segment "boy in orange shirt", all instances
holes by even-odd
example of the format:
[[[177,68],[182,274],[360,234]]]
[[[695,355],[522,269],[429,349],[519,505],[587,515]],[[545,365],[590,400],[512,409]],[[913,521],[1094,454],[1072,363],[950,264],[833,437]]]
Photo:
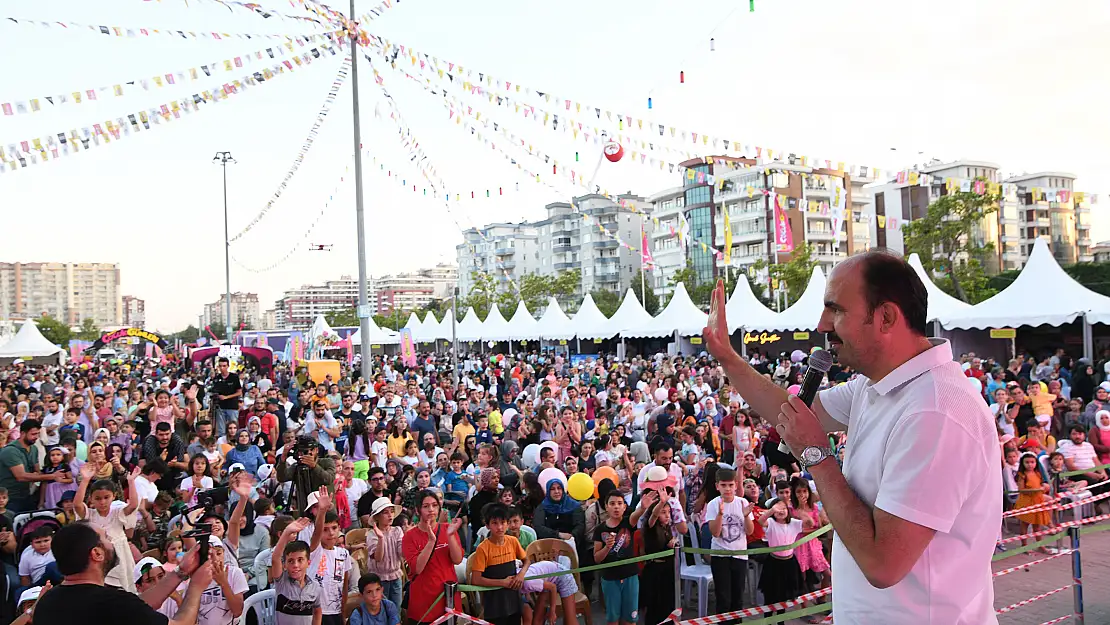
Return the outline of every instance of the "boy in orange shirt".
[[[509,516],[507,507],[500,503],[490,503],[482,511],[490,536],[479,545],[471,559],[472,581],[474,585],[498,587],[502,589],[482,593],[484,618],[494,625],[521,625],[523,607],[520,591],[529,566],[526,553],[515,537],[506,534]],[[516,567],[516,560],[523,560],[524,564],[518,574]]]

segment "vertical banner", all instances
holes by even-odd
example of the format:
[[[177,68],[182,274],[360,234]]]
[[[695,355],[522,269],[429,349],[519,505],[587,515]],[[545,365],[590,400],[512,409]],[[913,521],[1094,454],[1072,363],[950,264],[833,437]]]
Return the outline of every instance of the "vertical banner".
[[[643,225],[641,225],[641,269],[647,271],[654,271],[655,265]]]
[[[154,345],[148,342],[145,345],[145,358],[150,359],[154,357],[154,353],[153,349]]]
[[[830,176],[831,186],[830,194],[831,202],[830,210],[831,222],[836,246],[838,247],[841,240],[841,227],[844,220],[846,204],[846,192],[843,186],[843,179],[835,176]]]
[[[774,198],[775,224],[775,237],[777,252],[784,252],[789,253],[793,252],[794,248],[791,226],[787,214],[780,201],[781,196],[775,193]]]
[[[417,363],[415,343],[413,339],[412,330],[409,328],[402,328],[400,331],[400,343],[402,360],[406,367],[415,367]]]
[[[353,342],[351,339],[353,332],[348,331],[348,332],[344,341],[347,351],[347,363],[349,367],[353,365],[354,351]]]
[[[732,236],[730,218],[728,212],[727,205],[722,204],[722,208],[724,236],[724,240],[723,261],[726,267],[731,265],[731,258]]]

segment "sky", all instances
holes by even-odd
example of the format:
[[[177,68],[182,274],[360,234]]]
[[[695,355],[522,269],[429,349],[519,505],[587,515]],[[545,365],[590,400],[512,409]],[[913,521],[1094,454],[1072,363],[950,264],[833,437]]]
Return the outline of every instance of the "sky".
[[[393,8],[363,26],[376,35],[515,84],[688,130],[839,161],[896,169],[932,158],[991,160],[1007,174],[1048,170],[1077,174],[1076,189],[1110,197],[1110,125],[1104,121],[1110,94],[1109,2],[1093,0],[1051,4],[1030,0],[943,0],[914,4],[874,0],[757,0],[755,13],[739,0],[677,3],[662,0],[546,2],[394,0]],[[0,211],[5,221],[2,261],[114,262],[120,264],[123,293],[145,299],[148,328],[169,332],[184,328],[224,292],[223,187],[214,152],[229,150],[238,162],[228,167],[228,223],[233,236],[255,221],[292,167],[346,54],[325,58],[184,117],[85,152],[0,175]],[[368,272],[374,277],[454,261],[461,230],[483,223],[543,218],[544,206],[582,191],[497,136],[493,148],[454,122],[443,102],[374,57],[385,88],[445,189],[462,201],[437,200],[398,138],[398,126],[365,58],[359,60]],[[264,311],[289,288],[358,274],[354,190],[351,85],[343,85],[302,165],[260,221],[231,246],[231,290],[257,293]],[[269,41],[107,37],[80,29],[43,28],[0,20],[0,35],[10,60],[0,67],[0,104],[118,84],[245,55],[274,45]],[[37,0],[33,3],[2,0],[0,17],[143,28],[287,34],[319,33],[308,23],[227,9],[211,0]],[[644,196],[680,184],[678,176],[641,166],[630,159],[598,166],[600,148],[453,89],[450,94],[572,169],[589,174],[611,193],[630,191]],[[0,117],[0,146],[116,118],[220,85],[264,66],[257,63],[208,78],[29,114]],[[1110,239],[1110,218],[1095,210],[1093,239]],[[506,153],[542,176],[538,184],[505,161]],[[282,0],[262,3],[284,13],[308,14]],[[512,97],[553,109],[555,104],[513,93]],[[380,4],[356,0],[358,15]],[[308,251],[309,244],[332,245],[330,251]],[[398,66],[417,72],[402,56]]]

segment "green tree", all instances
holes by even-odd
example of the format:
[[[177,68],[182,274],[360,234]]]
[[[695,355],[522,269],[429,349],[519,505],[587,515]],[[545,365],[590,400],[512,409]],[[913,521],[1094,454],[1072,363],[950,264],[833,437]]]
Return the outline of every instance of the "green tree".
[[[396,331],[403,327],[407,320],[407,314],[403,315],[394,314],[384,315],[374,314],[372,318],[376,325],[382,328],[387,328]]]
[[[484,320],[497,296],[497,285],[493,276],[486,272],[476,271],[471,273],[472,287],[465,297],[461,297],[458,306],[460,316],[464,314],[467,309],[473,307],[479,318]]]
[[[761,259],[753,264],[753,270],[758,271],[766,270],[772,280],[777,281],[780,289],[785,289],[786,299],[785,307],[788,307],[798,300],[808,284],[814,269],[819,263],[815,256],[815,248],[808,242],[796,248],[788,261],[771,264],[766,259]]]
[[[580,300],[579,296],[582,282],[580,269],[573,269],[557,274],[554,279],[552,286],[552,293],[561,304],[569,302],[573,300]]]
[[[523,300],[529,311],[533,312],[546,306],[549,297],[554,294],[555,278],[551,276],[544,276],[532,274],[525,274],[519,281],[519,299]]]
[[[177,339],[181,340],[185,343],[195,343],[200,334],[200,330],[195,325],[189,325],[186,329],[166,336],[167,341],[172,342]]]
[[[53,344],[64,347],[68,347],[68,343],[72,337],[72,332],[69,326],[49,315],[43,315],[35,320],[39,331],[44,337]]]
[[[617,310],[621,302],[621,295],[612,291],[598,289],[590,293],[598,309],[607,317],[611,317]]]
[[[326,312],[324,316],[328,324],[333,327],[350,327],[360,325],[357,313],[357,308],[353,308],[339,309]]]
[[[87,341],[94,341],[100,337],[102,333],[98,325],[94,319],[90,318],[84,318],[81,323],[79,329],[76,334],[76,338]]]
[[[208,331],[204,334],[210,338],[213,334],[219,341],[225,341],[227,338],[226,326],[224,322],[220,321],[215,321],[208,326]]]
[[[650,315],[655,316],[661,310],[659,297],[651,286],[653,282],[651,276],[646,275],[642,269],[636,281],[631,285],[632,289],[640,303]],[[641,287],[646,285],[646,289]]]
[[[976,233],[984,218],[997,212],[1000,194],[966,192],[958,191],[941,197],[929,205],[925,217],[904,224],[905,254],[917,253],[927,273],[944,277],[936,284],[964,302],[975,303],[993,294],[983,273],[981,258],[993,250],[993,243],[982,241]]]

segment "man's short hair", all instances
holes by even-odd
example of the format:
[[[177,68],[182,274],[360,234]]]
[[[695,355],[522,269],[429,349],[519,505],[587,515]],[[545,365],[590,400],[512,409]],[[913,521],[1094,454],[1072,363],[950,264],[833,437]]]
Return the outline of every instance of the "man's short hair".
[[[884,250],[871,250],[858,256],[861,265],[863,292],[870,316],[880,304],[889,302],[898,307],[906,321],[907,327],[920,336],[926,336],[927,319],[928,293],[921,279],[909,263],[901,257]]]
[[[94,528],[85,521],[78,521],[62,527],[55,535],[52,544],[52,548],[58,570],[63,576],[75,575],[83,572],[89,567],[89,553],[92,549],[101,545],[101,536]]]
[[[1085,426],[1078,423],[1074,423],[1069,429],[1069,434],[1077,431],[1086,434],[1087,430]]]
[[[41,429],[41,424],[39,421],[32,419],[25,419],[20,426],[20,433],[26,433],[35,429]]]
[[[501,503],[496,501],[488,504],[481,509],[482,517],[487,525],[493,520],[508,521],[509,518],[508,507]]]
[[[295,540],[288,543],[285,547],[283,553],[283,558],[298,552],[304,552],[307,558],[310,556],[310,548],[307,542],[300,540]]]
[[[358,581],[358,590],[360,594],[364,592],[367,585],[374,584],[382,585],[382,579],[375,573],[366,573],[361,576]]]
[[[159,422],[156,426],[155,430],[158,432],[162,432],[171,431],[172,428],[170,422]]]
[[[230,362],[229,358],[225,357],[219,357],[217,363],[218,364],[230,364]]]
[[[206,425],[211,426],[212,424],[211,420],[203,419],[205,420],[201,420],[196,423],[196,428],[199,430],[200,427]]]
[[[142,470],[142,474],[147,475],[155,474],[156,473],[163,476],[168,474],[169,470],[167,464],[159,458],[155,458],[155,459],[148,461],[144,466]]]
[[[669,442],[665,440],[661,439],[653,443],[652,454],[653,456],[661,452],[670,451],[674,452],[674,446]]]
[[[722,468],[718,470],[716,477],[716,482],[719,483],[724,482],[735,481],[737,474],[735,470]]]
[[[523,512],[520,507],[516,506],[507,506],[507,519],[518,518],[516,517],[523,518]]]

